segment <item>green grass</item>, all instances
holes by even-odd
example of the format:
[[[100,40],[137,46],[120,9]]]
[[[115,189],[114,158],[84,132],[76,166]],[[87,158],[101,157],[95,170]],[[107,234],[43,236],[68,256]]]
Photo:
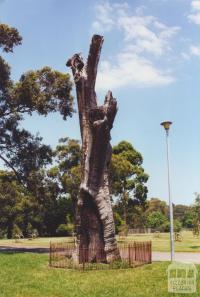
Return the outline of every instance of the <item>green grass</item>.
[[[63,241],[72,241],[72,238],[70,237],[45,237],[45,238],[27,239],[21,239],[16,241],[15,239],[0,239],[0,246],[4,246],[19,247],[27,246],[28,247],[49,247],[50,241],[54,242]]]
[[[51,268],[48,267],[48,256],[28,253],[8,254],[0,253],[0,297],[59,297],[123,297],[159,297],[174,296],[167,292],[167,281],[166,270],[169,263],[159,263],[149,264],[145,266],[132,269],[118,270],[92,271],[82,272]],[[197,292],[200,292],[199,279],[198,284]],[[199,296],[198,294],[188,295],[186,296]],[[182,295],[176,294],[177,297]],[[200,266],[197,266],[199,271]]]
[[[154,234],[141,234],[128,236],[125,240],[127,242],[135,240],[138,241],[145,241],[150,240],[152,241],[153,251],[170,251],[170,248],[169,233],[161,233],[159,238],[156,238]],[[14,246],[18,247],[22,246],[37,247],[49,247],[49,242],[51,241],[55,242],[56,241],[70,241],[73,239],[69,237],[67,238],[62,237],[64,238],[40,238],[32,240],[24,239],[23,239],[16,243],[15,240],[0,240],[0,246]],[[188,231],[184,231],[186,232],[182,232],[183,241],[181,242],[175,242],[175,251],[178,252],[200,252],[200,238],[197,238],[193,236],[192,232]]]
[[[153,251],[158,251],[169,252],[170,250],[170,237],[169,233],[161,233],[157,239],[154,234],[141,234],[128,236],[127,241],[133,241],[131,240],[142,241],[151,240],[152,242],[152,247]],[[175,251],[178,252],[200,252],[200,237],[194,237],[191,231],[184,231],[181,233],[182,237],[182,242],[176,242],[175,240]]]

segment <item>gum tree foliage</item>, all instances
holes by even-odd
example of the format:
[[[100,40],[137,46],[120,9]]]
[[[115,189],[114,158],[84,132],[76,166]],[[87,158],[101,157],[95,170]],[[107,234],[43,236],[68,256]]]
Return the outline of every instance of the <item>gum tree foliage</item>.
[[[37,179],[34,184],[36,188],[34,193],[29,190],[20,183],[18,181],[14,173],[6,171],[0,171],[0,237],[6,236],[10,239],[13,235],[15,229],[19,228],[25,237],[30,236],[30,229],[37,230],[40,236],[53,236],[57,235],[57,230],[60,224],[70,223],[72,221],[67,217],[72,214],[71,200],[64,194],[61,195],[57,182],[49,178],[43,169],[40,173],[40,184]]]
[[[193,206],[192,205],[193,217],[193,231],[194,235],[198,235],[199,237],[200,231],[200,194],[198,193],[194,193],[195,195],[195,202]]]
[[[31,133],[20,127],[20,122],[25,114],[32,115],[35,111],[40,115],[46,116],[51,112],[60,112],[64,119],[72,116],[73,110],[73,99],[71,95],[72,85],[69,74],[64,74],[47,67],[34,71],[29,71],[21,75],[19,81],[13,81],[11,78],[11,69],[2,56],[0,56],[0,157],[7,166],[12,169],[17,177],[19,182],[23,183],[33,191],[33,180],[37,178],[37,173],[42,167],[51,162],[52,154],[50,147],[41,143],[42,138],[37,135],[33,136]],[[13,52],[14,47],[21,44],[22,38],[17,30],[4,24],[0,24],[0,48],[2,52],[7,53]]]
[[[147,188],[145,185],[148,177],[141,165],[142,163],[142,157],[140,153],[136,151],[130,143],[125,141],[123,141],[113,147],[113,152],[111,162],[110,181],[112,194],[118,197],[120,199],[113,208],[120,214],[116,214],[117,218],[121,214],[122,216],[119,204],[123,203],[122,199],[123,189],[124,191],[123,185],[126,185],[125,190],[128,195],[127,211],[129,216],[135,215],[138,221],[144,211],[140,206],[144,207],[145,205],[147,193]],[[80,180],[81,149],[79,141],[67,138],[60,139],[59,144],[54,153],[55,161],[58,163],[48,171],[48,176],[57,180],[61,187],[61,191],[68,194],[72,199],[73,205],[75,206],[79,188]],[[123,222],[120,217],[120,222]],[[133,221],[135,219],[131,217]]]
[[[66,194],[70,206],[70,210],[68,218],[70,222],[75,222],[75,215],[76,205],[79,188],[81,175],[80,171],[81,157],[81,148],[80,144],[78,140],[70,139],[66,137],[59,140],[59,143],[53,153],[54,157],[54,162],[56,165],[49,169],[47,173],[48,177],[58,185],[59,185],[59,191],[62,195]]]
[[[169,212],[169,208],[166,202],[161,200],[157,198],[152,198],[148,201],[147,202],[147,206],[146,215],[148,215],[153,212],[156,211],[154,212],[158,211],[162,213],[163,215],[167,217]]]
[[[27,201],[27,208],[29,203],[29,199],[26,198],[28,197],[24,192],[24,187],[21,186],[17,181],[13,173],[11,172],[0,171],[0,206],[1,204],[0,211],[0,235],[1,237],[5,235],[9,238],[11,238],[12,237],[13,229],[15,223],[17,219],[20,220],[20,214],[22,217],[22,211],[23,205],[24,207]]]
[[[141,213],[140,208],[144,206],[147,198],[147,192],[148,192],[146,184],[148,177],[144,170],[142,166],[143,160],[142,156],[139,152],[135,150],[131,143],[126,141],[122,141],[117,145],[113,147],[113,150],[111,166],[111,182],[112,192],[118,199],[118,203],[116,208],[120,212],[123,217],[125,224],[130,224],[134,219],[134,213]]]
[[[193,226],[193,221],[194,217],[193,208],[190,206],[178,204],[179,205],[174,205],[174,219],[179,220],[183,226],[183,227],[188,228],[192,228]]]
[[[40,234],[55,234],[55,230],[64,219],[67,207],[66,202],[62,196],[58,199],[59,191],[59,186],[46,175],[45,166],[51,162],[53,154],[50,147],[41,143],[42,139],[39,135],[34,136],[28,131],[20,127],[20,124],[23,119],[25,114],[30,116],[35,112],[40,115],[46,116],[51,112],[59,112],[65,119],[73,114],[73,98],[71,94],[72,85],[69,74],[64,74],[47,67],[32,72],[32,70],[22,74],[18,81],[11,80],[11,69],[1,54],[0,59],[0,158],[9,169],[14,173],[1,171],[0,184],[1,215],[0,224],[1,228],[8,237],[12,237],[12,232],[13,226],[19,226],[25,235],[28,233],[28,226],[32,225],[39,230]],[[0,24],[0,50],[5,55],[13,52],[14,47],[22,43],[22,38],[17,30],[4,24]]]
[[[111,173],[110,175],[111,189],[114,195],[115,195],[120,199],[114,205],[115,224],[117,228],[124,224],[123,216],[124,214],[121,207],[121,187],[122,177],[130,180],[130,184],[133,185],[133,180],[139,189],[141,185],[143,190],[135,192],[135,188],[129,188],[131,191],[127,207],[128,219],[128,223],[131,227],[144,224],[145,220],[144,205],[145,207],[147,189],[144,181],[147,177],[140,164],[142,161],[142,157],[140,153],[134,150],[132,145],[126,141],[122,141],[113,148],[113,153],[111,163]],[[81,160],[81,149],[79,141],[67,138],[61,138],[59,144],[54,152],[54,158],[56,165],[48,170],[48,176],[59,184],[61,193],[66,193],[71,199],[73,212],[74,215],[75,210],[75,206],[77,199],[81,174],[80,168]],[[132,163],[140,167],[135,175],[133,173]],[[130,156],[131,163],[126,159],[129,154],[132,158]],[[119,151],[118,150],[119,146],[121,155],[118,156]],[[129,171],[128,172],[132,175],[127,175],[127,167]],[[131,149],[127,154],[127,147]],[[133,196],[137,193],[137,197]],[[72,220],[74,220],[74,216],[73,214]],[[126,166],[121,166],[125,164]]]
[[[147,218],[147,223],[148,227],[154,228],[158,228],[162,226],[167,220],[167,219],[164,215],[164,214],[159,211],[152,211],[154,212],[150,212]]]

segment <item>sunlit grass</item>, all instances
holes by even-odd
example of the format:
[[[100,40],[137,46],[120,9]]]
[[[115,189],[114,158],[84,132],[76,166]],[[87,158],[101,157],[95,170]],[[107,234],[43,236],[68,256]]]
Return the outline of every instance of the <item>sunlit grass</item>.
[[[33,247],[49,247],[50,241],[55,242],[64,241],[68,241],[70,242],[74,239],[71,237],[41,237],[43,238],[29,239],[16,239],[18,240],[12,239],[1,239],[0,242],[0,246],[14,246],[18,247],[22,246]]]
[[[145,234],[131,235],[127,237],[126,241],[133,241],[131,240],[142,241],[150,240],[152,241],[152,245],[153,251],[170,251],[170,237],[169,233],[160,233],[158,238],[156,234]],[[181,233],[182,237],[182,241],[180,242],[175,241],[175,251],[178,252],[200,252],[200,237],[194,237],[191,231],[184,231]]]
[[[158,238],[153,234],[145,234],[129,235],[128,237],[118,238],[119,242],[142,241],[146,241],[151,240],[152,242],[153,251],[170,251],[170,240],[169,233],[161,233]],[[50,241],[54,242],[61,241],[66,241],[70,242],[74,239],[71,237],[56,237],[54,238],[39,238],[31,240],[27,239],[21,239],[16,242],[16,241],[12,239],[8,240],[0,240],[0,246],[13,246],[18,247],[22,246],[33,247],[49,247]],[[182,235],[182,242],[175,242],[175,251],[184,252],[200,252],[200,237],[194,237],[191,231],[185,231],[181,233]]]
[[[48,256],[28,253],[22,254],[2,254],[0,256],[0,297],[7,297],[80,297],[153,297],[165,297],[170,296],[167,291],[167,279],[166,270],[169,263],[159,263],[149,264],[145,266],[132,269],[128,269],[99,271],[88,271],[84,272],[61,269],[48,268]],[[175,294],[177,297],[182,295]],[[198,291],[200,289],[198,283]]]

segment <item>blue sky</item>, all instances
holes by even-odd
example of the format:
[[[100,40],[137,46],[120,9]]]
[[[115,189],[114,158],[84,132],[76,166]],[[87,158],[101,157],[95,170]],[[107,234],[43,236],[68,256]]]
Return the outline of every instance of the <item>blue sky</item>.
[[[200,77],[199,73],[200,59],[200,0],[173,0],[97,1],[87,0],[83,1],[59,0],[0,0],[0,22],[6,23],[17,28],[23,37],[23,44],[14,50],[14,54],[7,54],[5,57],[12,67],[12,78],[18,80],[22,73],[30,69],[37,69],[47,65],[64,72],[69,72],[65,65],[66,60],[77,52],[82,52],[83,57],[87,57],[88,48],[92,34],[97,33],[104,35],[104,44],[101,57],[97,82],[97,94],[101,103],[108,89],[112,90],[118,101],[119,110],[112,132],[112,143],[115,144],[124,139],[134,144],[135,148],[141,152],[144,158],[144,168],[151,175],[148,183],[149,191],[149,197],[158,197],[167,201],[167,183],[164,132],[159,123],[165,120],[174,121],[170,131],[172,182],[172,196],[175,203],[191,204],[194,200],[194,192],[200,192],[200,121],[199,116],[200,106],[199,93]],[[59,115],[53,114],[46,118],[37,116],[27,117],[21,125],[35,133],[39,131],[45,142],[55,147],[60,137],[80,138],[79,127],[77,115],[65,122]]]

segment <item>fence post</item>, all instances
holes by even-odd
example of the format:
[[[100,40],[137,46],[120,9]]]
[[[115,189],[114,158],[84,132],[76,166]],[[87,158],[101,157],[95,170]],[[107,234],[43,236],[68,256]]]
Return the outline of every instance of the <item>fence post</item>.
[[[130,250],[130,244],[128,244],[128,251],[129,263],[129,267],[131,267],[131,263]]]
[[[150,255],[149,259],[150,257],[150,263],[152,263],[152,242],[150,240],[149,245]]]
[[[51,268],[52,264],[52,260],[51,262],[52,258],[51,260],[52,249],[51,246],[51,242],[50,240],[50,244],[49,257],[49,265]]]
[[[85,260],[86,252],[85,248],[83,248],[82,252],[83,258],[82,256],[83,262],[83,272],[85,269]]]
[[[137,249],[136,242],[134,242],[134,246],[135,254],[135,262],[137,259]]]
[[[68,267],[68,258],[72,260],[73,268],[78,268],[83,270],[90,269],[90,265],[88,263],[88,256],[92,253],[88,248],[78,247],[71,247],[69,244],[61,242],[62,243],[53,243],[50,240],[49,255],[49,267]],[[129,243],[118,246],[120,249],[121,259],[126,261],[130,268],[134,266],[134,262],[138,262],[138,264],[147,263],[152,263],[152,241],[140,242],[135,241],[131,244]],[[101,254],[105,251],[103,250],[99,249],[97,253],[97,257],[96,259],[97,263],[100,261],[101,263],[102,256]],[[80,266],[75,267],[74,263],[75,264],[79,264],[73,261],[79,261]],[[78,259],[77,259],[75,254],[76,250]],[[96,267],[98,270],[98,265]],[[70,266],[71,268],[71,263]]]

